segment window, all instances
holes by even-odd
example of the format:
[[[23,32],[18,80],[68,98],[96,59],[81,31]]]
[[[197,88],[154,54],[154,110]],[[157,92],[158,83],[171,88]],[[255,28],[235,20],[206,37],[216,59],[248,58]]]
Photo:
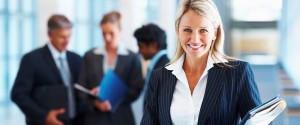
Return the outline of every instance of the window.
[[[0,62],[0,67],[2,68],[0,71],[0,105],[7,104],[9,99],[9,93],[14,82],[19,66],[21,57],[26,53],[30,51],[36,47],[37,38],[33,37],[36,32],[35,22],[36,22],[35,6],[36,0],[1,0],[0,3]]]
[[[282,5],[282,0],[232,0],[233,15],[233,19],[236,21],[241,21],[258,22],[275,21],[279,19],[280,17],[280,13]]]
[[[149,22],[154,23],[158,23],[158,19],[159,17],[158,18],[159,13],[158,15],[159,2],[161,1],[157,0],[148,0],[147,13],[147,17]]]
[[[71,36],[73,37],[72,42],[73,45],[71,45],[74,50],[81,55],[82,55],[87,51],[92,48],[96,47],[103,42],[102,36],[101,32],[99,28],[99,22],[103,15],[107,12],[113,10],[118,10],[118,4],[119,0],[112,0],[108,1],[98,0],[91,0],[87,1],[81,0],[76,0],[75,5],[75,25],[74,30],[75,35]]]

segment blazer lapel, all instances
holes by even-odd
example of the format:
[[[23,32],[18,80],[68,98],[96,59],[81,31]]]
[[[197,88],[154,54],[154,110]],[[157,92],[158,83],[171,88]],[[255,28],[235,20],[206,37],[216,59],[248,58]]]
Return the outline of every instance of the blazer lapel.
[[[175,88],[177,80],[176,76],[175,76],[169,71],[165,69],[163,69],[167,72],[164,72],[162,82],[159,83],[163,86],[159,88],[165,88],[167,89],[160,90],[160,95],[162,100],[159,101],[162,101],[158,103],[160,103],[162,107],[160,108],[163,113],[164,111],[164,113],[160,115],[164,116],[160,119],[164,119],[166,123],[164,124],[172,124],[172,122],[170,114],[170,110],[171,104],[173,97],[173,95]]]
[[[217,100],[223,87],[224,78],[225,68],[218,67],[217,65],[214,65],[214,67],[208,71],[207,87],[206,88],[204,98],[201,107],[198,120],[198,125],[202,125],[205,124],[206,119],[209,117]]]
[[[59,72],[58,68],[55,63],[55,60],[53,58],[47,45],[46,44],[43,48],[44,54],[44,59],[46,60],[46,64],[47,62],[49,66],[58,79],[58,81],[61,81],[57,84],[63,83],[62,79]]]

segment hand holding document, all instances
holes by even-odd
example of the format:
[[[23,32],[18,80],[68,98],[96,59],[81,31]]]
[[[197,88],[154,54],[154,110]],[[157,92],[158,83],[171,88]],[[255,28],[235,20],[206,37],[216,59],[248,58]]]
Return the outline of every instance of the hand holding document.
[[[87,94],[97,98],[101,101],[103,102],[108,100],[111,106],[111,111],[114,112],[115,112],[118,107],[126,96],[128,92],[128,88],[127,85],[113,70],[109,70],[102,79],[99,86],[99,90],[98,95],[93,94],[91,91],[92,90],[87,89],[84,87],[78,84],[75,84],[74,87],[79,90]]]
[[[285,108],[286,106],[286,102],[282,99],[277,96],[276,97],[257,107],[256,107],[248,112],[241,121],[240,124],[241,125],[267,125],[273,121]]]
[[[93,93],[92,92],[92,91],[84,87],[77,83],[74,84],[75,89],[80,90],[80,91],[85,93],[91,96],[96,97],[98,97]]]

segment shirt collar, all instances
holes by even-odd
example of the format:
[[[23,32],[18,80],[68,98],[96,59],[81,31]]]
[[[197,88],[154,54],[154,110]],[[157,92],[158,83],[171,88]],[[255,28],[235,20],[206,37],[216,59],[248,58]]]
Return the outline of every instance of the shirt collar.
[[[166,54],[168,52],[165,50],[160,50],[159,52],[155,54],[153,58],[152,57],[151,61],[149,65],[149,69],[153,69],[155,65],[160,58],[162,56]]]
[[[117,49],[117,55],[125,55],[125,56],[129,54],[128,50],[121,44],[120,44]],[[106,54],[105,47],[104,45],[100,45],[99,47],[94,50],[94,53],[98,55],[105,55]]]
[[[50,52],[53,58],[56,59],[60,58],[65,59],[66,57],[66,50],[65,50],[61,52],[60,52],[55,48],[51,42],[50,42],[46,45],[48,45]]]
[[[183,69],[182,68],[185,57],[185,54],[182,54],[180,58],[178,60],[171,64],[165,67],[168,70],[172,70],[172,72],[175,76],[176,75],[181,73]],[[214,63],[227,62],[228,62],[228,61],[222,58],[218,58],[221,60],[215,59],[215,61],[213,60],[214,56],[213,58],[212,56],[209,52],[209,55],[207,60],[206,69],[205,67],[205,72],[212,68],[214,65]]]

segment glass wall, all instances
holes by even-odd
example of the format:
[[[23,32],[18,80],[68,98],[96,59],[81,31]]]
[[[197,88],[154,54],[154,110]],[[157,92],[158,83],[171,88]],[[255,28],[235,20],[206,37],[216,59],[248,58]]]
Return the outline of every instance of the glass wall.
[[[23,55],[31,50],[36,47],[37,43],[37,36],[33,36],[36,34],[36,26],[33,24],[36,24],[36,10],[35,12],[36,4],[35,6],[36,0],[1,0],[0,5],[0,64],[1,69],[0,72],[0,105],[9,103],[9,97],[10,90],[14,82],[19,66],[20,60]]]
[[[107,12],[113,10],[118,10],[118,4],[119,0],[111,0],[107,1],[101,0],[87,0],[89,1],[81,0],[76,0],[75,5],[75,10],[74,8],[75,14],[75,26],[74,24],[75,35],[71,36],[73,37],[74,44],[72,48],[78,53],[82,55],[87,51],[92,48],[96,47],[103,42],[102,36],[101,32],[99,28],[99,22],[103,15]]]

